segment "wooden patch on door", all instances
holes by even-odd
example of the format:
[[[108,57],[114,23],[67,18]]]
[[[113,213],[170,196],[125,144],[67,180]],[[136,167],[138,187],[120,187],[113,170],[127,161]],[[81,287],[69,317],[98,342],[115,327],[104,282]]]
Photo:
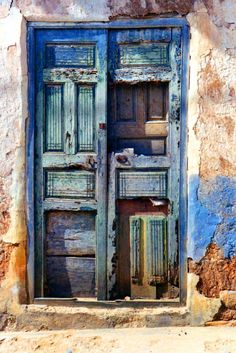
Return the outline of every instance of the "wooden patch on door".
[[[66,257],[51,256],[47,258],[46,265],[46,296],[55,297],[95,297],[95,258]]]
[[[60,211],[51,211],[46,214],[46,290],[47,296],[64,297],[95,297],[95,273],[96,251],[95,212],[82,212]]]

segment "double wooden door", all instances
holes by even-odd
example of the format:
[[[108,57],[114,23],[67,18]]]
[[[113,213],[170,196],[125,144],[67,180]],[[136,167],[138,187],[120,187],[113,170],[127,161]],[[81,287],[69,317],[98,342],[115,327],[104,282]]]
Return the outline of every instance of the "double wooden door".
[[[157,28],[121,30],[91,29],[37,30],[35,39],[36,75],[35,163],[34,167],[35,191],[35,295],[42,297],[96,297],[100,299],[131,298],[175,298],[179,295],[178,236],[180,156],[181,45],[181,28]]]

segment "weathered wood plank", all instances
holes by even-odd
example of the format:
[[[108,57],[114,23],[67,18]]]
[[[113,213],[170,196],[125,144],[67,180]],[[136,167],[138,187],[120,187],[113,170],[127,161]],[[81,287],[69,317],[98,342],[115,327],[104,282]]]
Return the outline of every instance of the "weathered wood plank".
[[[143,68],[129,68],[115,69],[112,75],[111,74],[111,79],[114,83],[118,84],[119,83],[128,83],[133,84],[141,82],[167,82],[171,80],[173,75],[169,66],[165,67],[160,66],[162,67],[156,68],[147,67]]]
[[[152,197],[167,198],[167,172],[163,171],[162,172],[154,171],[120,171],[118,174],[118,197],[127,199],[131,198],[144,197],[144,196],[148,197]]]
[[[147,215],[135,216],[130,217],[130,235],[131,257],[131,271],[130,275],[131,279],[131,298],[150,298],[157,299],[157,287],[161,284],[167,283],[167,250],[166,227],[166,218],[162,216],[151,216]]]
[[[61,83],[70,82],[79,83],[77,82],[86,83],[96,83],[98,79],[97,69],[90,69],[62,68],[55,68],[53,69],[44,69],[43,72],[43,78],[44,82],[51,83]]]
[[[119,62],[121,67],[130,66],[151,66],[168,65],[169,61],[168,45],[164,43],[139,43],[137,44],[125,44],[119,45]]]
[[[27,43],[28,55],[27,60],[29,72],[28,73],[28,83],[29,87],[28,92],[28,102],[29,116],[26,122],[26,210],[27,222],[26,220],[27,228],[27,284],[29,300],[29,304],[32,304],[35,294],[34,286],[35,272],[35,222],[34,224],[35,219],[34,190],[34,154],[35,132],[35,62],[35,43],[34,28],[30,27],[32,28],[28,28]]]
[[[46,218],[46,251],[47,255],[73,255],[80,256],[89,255],[95,256],[96,250],[95,216],[95,213],[91,212],[70,212],[48,212]]]
[[[84,154],[68,155],[64,153],[45,153],[42,157],[42,162],[43,168],[66,168],[66,167],[70,169],[76,168],[84,170],[93,170],[96,168],[97,160],[97,156],[94,154]]]
[[[171,159],[171,167],[169,173],[169,198],[172,204],[172,211],[169,215],[168,220],[168,255],[169,277],[169,282],[174,285],[178,285],[179,281],[179,265],[178,261],[179,257],[179,208],[180,182],[180,144],[181,104],[181,85],[182,63],[181,31],[181,30],[174,27],[172,30],[172,41],[170,45],[170,53],[172,60],[172,64],[173,78],[169,85],[169,117],[171,129],[169,142]]]
[[[107,123],[107,55],[108,35],[107,31],[103,31],[99,45],[99,49],[97,52],[97,65],[99,73],[99,79],[95,94],[95,113],[97,118],[96,123],[97,127],[96,134],[97,151],[98,155],[97,166],[97,197],[98,203],[96,223],[97,240],[96,247],[97,258],[96,265],[97,293],[97,300],[103,300],[107,299],[107,255],[106,257],[107,251],[107,131],[106,127]]]
[[[70,43],[50,43],[46,45],[46,66],[49,67],[80,67],[84,68],[89,67],[94,67],[95,63],[95,44],[79,43],[74,44]]]
[[[75,154],[77,149],[76,142],[77,131],[76,120],[76,114],[75,105],[76,99],[75,90],[76,88],[74,83],[72,82],[68,82],[64,84],[64,90],[63,88],[64,96],[63,102],[64,114],[65,117],[64,122],[64,152],[69,155],[71,154]]]
[[[46,287],[45,292],[46,296],[53,297],[95,297],[95,258],[87,258],[56,256],[48,256],[46,259]]]
[[[181,187],[180,192],[180,207],[179,228],[180,232],[179,239],[179,245],[180,251],[179,255],[180,271],[180,300],[181,304],[185,304],[187,297],[187,240],[187,187],[187,141],[188,137],[187,128],[187,109],[188,95],[187,95],[189,84],[189,49],[190,35],[189,26],[186,24],[182,29],[182,68],[181,91],[181,125],[180,138],[181,142],[180,151],[180,183]]]
[[[56,237],[52,237],[46,241],[47,255],[60,255],[69,256],[67,255],[74,256],[94,256],[96,251],[96,240],[95,242],[96,236],[95,231],[85,232],[78,232],[73,235],[66,235],[64,239],[59,239]],[[46,238],[49,238],[48,234]]]
[[[134,148],[135,154],[154,155],[164,155],[166,152],[166,138],[168,134],[168,114],[167,103],[168,85],[165,83],[148,83],[146,82],[132,85],[128,84],[123,84],[111,85],[110,100],[111,98],[110,109],[110,114],[111,118],[109,122],[109,150],[118,152],[124,148]]]
[[[77,141],[78,151],[83,152],[94,151],[95,129],[95,111],[94,107],[95,99],[95,87],[91,85],[79,85],[77,91],[77,120],[78,128]]]
[[[75,170],[71,171],[65,170],[59,170],[50,171],[46,171],[45,196],[47,198],[53,198],[76,199],[84,198],[87,199],[93,199],[95,196],[95,172]]]
[[[159,122],[167,120],[168,104],[167,100],[168,94],[168,84],[164,83],[145,83],[132,85],[122,84],[111,85],[111,118],[112,122],[134,122],[139,123],[140,117],[143,124],[144,123],[150,121],[154,122],[158,121]],[[141,117],[140,108],[141,108],[143,117]]]
[[[62,111],[63,111],[62,107],[63,97],[63,88],[61,84],[60,85],[50,84],[46,84],[44,90],[45,88],[45,151],[63,151],[63,125],[64,119]]]
[[[165,155],[166,153],[166,139],[164,138],[157,138],[153,137],[155,138],[138,138],[140,139],[132,138],[123,138],[125,139],[120,138],[119,140],[119,144],[118,146],[120,150],[124,150],[125,149],[130,148],[134,149],[134,153],[138,155]]]
[[[159,123],[152,122],[148,122],[144,124],[140,125],[127,122],[128,123],[122,124],[117,124],[114,126],[116,130],[114,135],[118,137],[116,138],[134,138],[138,139],[139,138],[158,137],[166,137],[168,133],[168,126],[166,122],[157,122]]]
[[[144,168],[169,168],[171,165],[171,161],[169,156],[153,156],[137,155],[132,152],[131,153],[132,149],[127,149],[120,153],[116,153],[115,156],[114,161],[116,168],[128,169],[137,168],[139,169]]]
[[[53,199],[45,199],[42,203],[44,211],[56,210],[60,211],[96,211],[97,209],[97,201],[95,200],[77,200],[55,199],[51,198]]]
[[[168,84],[166,83],[163,83],[159,84],[149,84],[147,87],[147,121],[151,121],[153,122],[167,120],[168,116]]]
[[[87,255],[94,256],[95,229],[80,231],[71,224],[71,230],[76,229],[77,239],[58,239],[47,242],[45,230],[45,215],[49,209],[68,211],[73,210],[96,211],[97,226],[96,233],[96,250],[99,255],[97,265],[97,276],[95,276],[95,258],[86,262],[89,270],[89,263],[93,262],[93,274],[89,276],[93,284],[92,295],[95,295],[97,285],[99,299],[106,299],[106,170],[106,131],[99,127],[106,124],[106,87],[107,31],[97,29],[86,31],[78,30],[41,30],[36,34],[37,70],[37,93],[36,97],[37,105],[37,146],[35,150],[37,173],[36,217],[37,221],[36,227],[37,251],[38,257],[36,261],[37,279],[37,296],[43,296],[45,285],[49,284],[46,294],[58,296],[71,296],[70,291],[66,288],[67,282],[60,284],[60,277],[55,265],[51,259],[52,267],[47,263],[46,274],[47,278],[52,279],[54,270],[57,277],[56,287],[53,281],[45,284],[44,267],[46,244],[51,252],[58,251],[61,258],[63,254]],[[45,84],[54,85],[61,85],[63,98],[62,111],[64,117],[63,126],[64,131],[63,140],[63,150],[55,152],[42,151],[45,129],[41,113],[47,110],[42,94]],[[91,296],[89,281],[86,288],[86,282],[81,288],[81,296]],[[64,256],[64,263],[59,264],[66,275],[67,262],[72,257]],[[73,285],[79,292],[80,288],[76,286],[76,265],[79,272],[79,267],[74,263]],[[89,85],[89,99],[82,99],[81,90],[84,94]],[[83,118],[81,121],[81,111],[83,105]],[[57,127],[54,121],[55,130],[51,130],[53,135]],[[53,117],[58,118],[57,114],[53,111]],[[47,199],[45,200],[45,188],[47,192]],[[85,176],[84,180],[80,179],[83,174]],[[87,233],[87,246],[85,243]],[[98,283],[94,284],[97,277]],[[79,149],[84,153],[78,153]],[[89,120],[90,124],[85,125]],[[50,185],[45,185],[48,181]]]
[[[124,26],[122,31],[112,31],[111,38],[112,36],[111,40],[114,41],[119,44],[124,43],[157,42],[162,42],[166,43],[171,41],[171,28],[165,27],[167,28],[155,28],[155,31],[149,28],[143,28],[138,30],[130,29],[125,30],[126,27]]]
[[[63,29],[67,28],[74,29],[91,29],[89,30],[98,29],[121,29],[123,33],[124,28],[129,29],[155,29],[155,31],[165,29],[169,30],[173,27],[180,27],[187,26],[188,28],[188,23],[186,18],[182,17],[175,17],[171,18],[167,17],[165,18],[141,19],[129,21],[131,19],[125,20],[124,19],[105,22],[54,22],[29,22],[29,27],[40,28],[52,28]]]
[[[35,179],[34,188],[35,216],[35,280],[35,295],[39,297],[44,296],[45,269],[44,254],[44,242],[45,240],[43,212],[42,204],[43,194],[43,174],[42,161],[41,157],[44,151],[44,135],[43,124],[42,113],[45,114],[44,101],[44,87],[42,75],[43,65],[42,55],[37,54],[43,52],[43,44],[41,38],[37,37],[37,41],[35,47],[35,60],[36,58],[35,67],[36,68],[35,81],[36,86],[35,89],[36,104],[35,115],[35,136],[34,157],[35,155],[34,168],[35,171],[34,176]]]

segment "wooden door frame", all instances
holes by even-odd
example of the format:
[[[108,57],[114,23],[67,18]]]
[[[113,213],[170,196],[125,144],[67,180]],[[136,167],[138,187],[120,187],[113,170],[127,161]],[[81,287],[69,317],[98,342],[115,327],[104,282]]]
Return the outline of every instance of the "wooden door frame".
[[[179,255],[180,277],[180,304],[185,306],[187,294],[187,250],[186,246],[187,240],[187,206],[188,202],[187,197],[187,105],[187,99],[189,72],[189,24],[185,18],[152,18],[154,19],[136,20],[121,20],[106,22],[68,22],[61,22],[55,23],[51,22],[28,22],[27,40],[28,66],[28,106],[29,116],[26,123],[26,205],[27,227],[27,283],[28,299],[29,303],[33,303],[35,297],[34,290],[34,272],[35,260],[34,255],[35,251],[34,236],[35,238],[34,221],[34,153],[35,131],[35,47],[35,32],[39,29],[105,29],[109,30],[114,29],[127,29],[173,27],[181,28],[182,34],[182,46],[183,50],[182,63],[181,98],[181,127],[180,166],[180,186],[181,184],[179,215],[180,222],[179,223]],[[106,278],[106,272],[103,277]],[[103,292],[106,293],[106,287]]]

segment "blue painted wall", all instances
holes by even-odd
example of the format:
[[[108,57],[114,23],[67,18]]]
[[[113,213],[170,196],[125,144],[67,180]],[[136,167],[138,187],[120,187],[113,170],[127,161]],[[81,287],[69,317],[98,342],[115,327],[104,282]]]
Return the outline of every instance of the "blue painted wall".
[[[194,175],[189,178],[189,213],[188,236],[188,257],[192,258],[195,261],[199,261],[205,254],[206,248],[211,242],[215,242],[222,250],[225,257],[228,258],[236,255],[236,178],[232,178],[221,176],[207,180],[200,180],[199,176]]]

